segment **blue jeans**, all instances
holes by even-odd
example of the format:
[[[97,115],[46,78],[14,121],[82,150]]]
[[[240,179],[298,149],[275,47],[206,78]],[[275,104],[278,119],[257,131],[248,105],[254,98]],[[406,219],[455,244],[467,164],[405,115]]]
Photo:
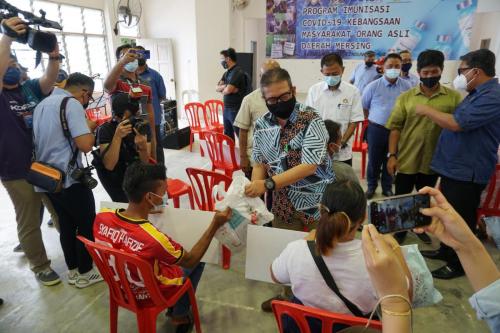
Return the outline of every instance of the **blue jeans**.
[[[233,139],[234,142],[235,138],[235,133],[238,137],[239,135],[239,128],[233,125],[238,112],[239,108],[225,107],[223,111],[224,134]]]
[[[183,317],[188,315],[190,308],[189,294],[185,293],[178,301],[172,309],[172,317]],[[183,268],[185,278],[188,277],[192,284],[195,291],[200,280],[205,266],[205,263],[200,262],[195,268],[191,269]]]
[[[368,190],[376,191],[375,190],[378,184],[378,180],[381,174],[381,182],[383,192],[392,190],[392,176],[390,176],[387,170],[387,164],[388,144],[390,131],[382,126],[371,123],[369,123],[367,130],[367,139],[369,148],[368,153],[367,180],[367,184]]]

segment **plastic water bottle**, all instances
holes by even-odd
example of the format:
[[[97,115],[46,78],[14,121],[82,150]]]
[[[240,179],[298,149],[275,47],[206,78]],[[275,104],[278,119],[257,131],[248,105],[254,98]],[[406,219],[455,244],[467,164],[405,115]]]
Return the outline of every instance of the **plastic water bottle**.
[[[401,37],[396,41],[394,45],[391,49],[396,49],[394,50],[400,51],[404,50],[413,51],[420,42],[422,38],[422,32],[426,29],[426,24],[422,21],[417,20],[414,25],[410,30],[407,37]]]
[[[437,43],[434,47],[435,50],[439,50],[440,51],[444,54],[445,58],[445,59],[449,59],[452,51],[450,44],[453,38],[449,35],[438,35],[436,39]]]
[[[468,48],[470,47],[470,43],[471,39],[474,13],[473,0],[465,0],[457,4],[457,10],[460,12],[459,17],[459,26],[463,42],[464,45]]]

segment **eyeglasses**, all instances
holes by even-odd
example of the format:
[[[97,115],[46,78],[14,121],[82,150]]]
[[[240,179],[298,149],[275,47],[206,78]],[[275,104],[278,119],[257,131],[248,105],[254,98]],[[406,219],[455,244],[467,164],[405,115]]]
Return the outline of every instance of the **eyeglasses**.
[[[280,102],[286,102],[290,100],[293,96],[292,90],[277,97],[273,97],[267,98],[269,99],[264,98],[267,105],[274,105]]]
[[[457,71],[458,75],[464,74],[463,73],[463,71],[473,69],[468,67],[467,67],[465,68],[458,68]]]
[[[95,101],[93,97],[91,92],[90,91],[86,89],[82,89],[82,92],[83,90],[86,94],[87,92],[87,97],[89,98],[89,102],[93,102]]]

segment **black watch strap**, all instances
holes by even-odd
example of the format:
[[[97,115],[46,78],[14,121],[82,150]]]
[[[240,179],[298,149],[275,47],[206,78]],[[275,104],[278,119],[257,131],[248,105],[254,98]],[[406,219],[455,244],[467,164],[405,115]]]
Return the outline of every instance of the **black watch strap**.
[[[274,190],[276,185],[274,180],[270,177],[265,180],[265,185],[266,189],[272,191]]]

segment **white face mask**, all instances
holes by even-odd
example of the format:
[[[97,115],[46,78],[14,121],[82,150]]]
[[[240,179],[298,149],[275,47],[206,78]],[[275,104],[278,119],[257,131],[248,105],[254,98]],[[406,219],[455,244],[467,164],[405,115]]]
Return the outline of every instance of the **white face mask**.
[[[474,80],[474,78],[470,81],[468,83],[466,75],[464,74],[459,74],[453,81],[453,85],[455,89],[460,90],[467,90],[468,85]],[[468,72],[466,73],[469,73],[472,69]]]
[[[392,68],[390,69],[386,69],[385,72],[385,76],[389,79],[394,79],[398,78],[401,72],[401,70],[400,69]]]

